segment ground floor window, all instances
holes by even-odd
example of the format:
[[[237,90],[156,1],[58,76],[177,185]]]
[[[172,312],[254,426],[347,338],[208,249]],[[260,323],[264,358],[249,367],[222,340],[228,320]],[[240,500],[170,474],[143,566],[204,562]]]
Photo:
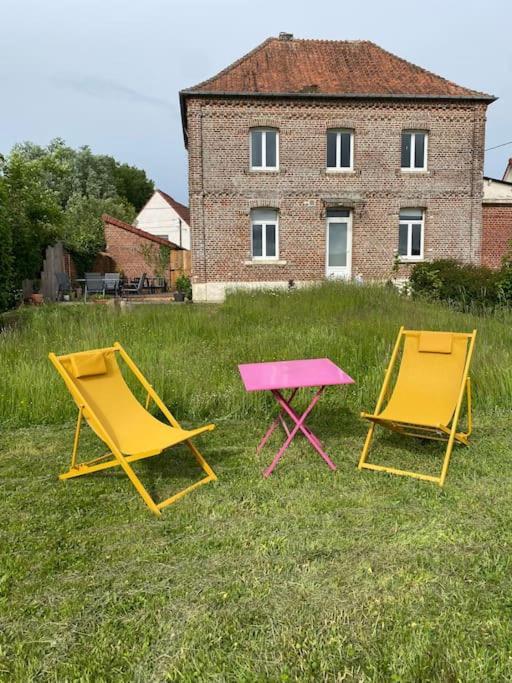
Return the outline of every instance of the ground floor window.
[[[251,210],[251,230],[252,258],[256,260],[261,259],[278,259],[278,211],[273,209],[259,208]]]
[[[400,210],[399,225],[399,240],[398,251],[399,257],[403,260],[419,260],[423,259],[424,245],[424,212],[422,209],[408,208]]]

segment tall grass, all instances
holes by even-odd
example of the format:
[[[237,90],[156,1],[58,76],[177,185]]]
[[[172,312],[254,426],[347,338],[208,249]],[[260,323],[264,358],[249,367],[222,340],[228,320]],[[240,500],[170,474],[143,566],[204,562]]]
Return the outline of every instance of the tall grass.
[[[409,300],[383,287],[359,287],[337,283],[327,283],[314,288],[277,292],[235,293],[221,306],[142,305],[125,312],[106,306],[49,306],[21,311],[17,325],[0,333],[0,424],[12,426],[59,423],[73,418],[75,410],[59,378],[47,359],[48,352],[64,353],[109,345],[116,340],[122,343],[169,405],[180,415],[191,419],[236,418],[273,411],[272,401],[265,395],[244,393],[236,364],[251,361],[316,357],[329,357],[355,378],[356,385],[344,391],[330,390],[325,400],[336,408],[342,404],[355,412],[373,407],[390,350],[400,325],[418,329],[479,330],[473,370],[476,409],[484,411],[508,409],[512,388],[510,353],[512,346],[512,314],[480,316],[455,312],[447,307]]]

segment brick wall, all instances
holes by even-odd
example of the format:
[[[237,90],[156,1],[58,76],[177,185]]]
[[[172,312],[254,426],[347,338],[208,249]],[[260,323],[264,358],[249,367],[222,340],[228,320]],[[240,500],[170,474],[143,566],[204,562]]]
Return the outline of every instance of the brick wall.
[[[399,208],[416,207],[425,209],[425,259],[452,257],[468,262],[480,262],[482,219],[482,175],[486,104],[472,102],[319,100],[233,99],[189,97],[187,107],[193,281],[196,298],[220,298],[228,283],[252,284],[315,281],[325,278],[326,206],[336,205],[351,209],[353,234],[352,275],[361,274],[365,280],[387,278],[390,273],[398,244]],[[250,209],[257,207],[273,207],[279,210],[279,265],[251,263]],[[255,126],[271,126],[280,129],[280,168],[278,172],[249,171],[249,129]],[[326,173],[326,129],[341,127],[354,130],[354,173]],[[400,171],[400,131],[410,128],[429,131],[428,172],[408,173]],[[410,267],[402,264],[400,275],[406,276]]]
[[[143,249],[145,246],[157,250],[159,249],[159,244],[140,235],[130,232],[108,222],[104,222],[105,232],[105,239],[107,247],[107,253],[113,260],[115,264],[116,270],[124,272],[125,277],[129,278],[140,277],[145,271],[149,277],[156,276],[152,267],[144,260]],[[169,280],[169,268],[166,268],[165,278]]]
[[[484,204],[483,209],[482,257],[482,264],[492,268],[499,268],[501,265],[502,258],[510,249],[512,238],[512,204],[494,205],[490,205]]]

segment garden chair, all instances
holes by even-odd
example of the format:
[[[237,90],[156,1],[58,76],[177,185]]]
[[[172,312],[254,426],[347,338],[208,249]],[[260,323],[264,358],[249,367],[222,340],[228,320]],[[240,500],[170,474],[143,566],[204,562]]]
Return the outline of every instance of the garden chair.
[[[385,376],[374,414],[361,413],[362,417],[371,423],[359,462],[359,468],[379,471],[408,476],[444,485],[452,451],[455,442],[467,445],[472,430],[471,393],[469,370],[476,337],[476,330],[470,333],[431,332],[406,330],[401,327]],[[404,435],[447,442],[446,449],[440,476],[434,476],[368,463],[367,459],[376,424]],[[467,401],[467,432],[456,431],[465,394]],[[402,343],[403,350],[399,369],[391,396],[389,390]]]
[[[143,293],[144,288],[146,285],[147,273],[143,273],[141,277],[133,284],[124,285],[122,290],[123,294],[127,294],[138,295]]]
[[[70,294],[72,290],[71,283],[68,275],[64,272],[56,272],[57,288],[57,301],[62,301],[65,294]]]
[[[105,293],[110,293],[115,295],[116,297],[119,292],[120,284],[120,273],[105,273],[104,281],[104,285]]]
[[[59,479],[67,479],[118,466],[122,468],[136,489],[153,513],[160,515],[163,508],[171,504],[200,485],[216,480],[216,476],[191,439],[204,432],[214,429],[215,425],[211,424],[192,430],[182,428],[120,344],[116,342],[112,347],[58,356],[50,352],[49,358],[63,379],[79,410],[69,471],[60,475]],[[186,444],[207,476],[160,503],[155,502],[132,468],[131,463],[160,454],[166,449],[181,443]],[[108,446],[109,452],[104,456],[82,463],[76,462],[82,419],[86,421],[99,438]],[[117,361],[119,355],[147,392],[145,408],[135,397],[124,380]],[[152,399],[168,421],[168,425],[152,416],[147,410]]]
[[[92,273],[85,273],[85,298],[91,294],[100,294],[105,295],[105,280],[103,274],[94,272]]]

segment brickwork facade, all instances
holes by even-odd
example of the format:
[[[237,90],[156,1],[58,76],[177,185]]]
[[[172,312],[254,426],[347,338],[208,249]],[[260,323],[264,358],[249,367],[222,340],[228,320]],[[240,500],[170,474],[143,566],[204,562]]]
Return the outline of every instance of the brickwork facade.
[[[500,268],[503,256],[510,251],[512,240],[512,203],[492,205],[484,204],[483,209],[482,263],[482,265],[492,268]]]
[[[155,251],[161,246],[170,246],[169,242],[149,234],[146,238],[142,230],[131,231],[120,226],[120,221],[113,221],[103,218],[104,224],[106,251],[115,264],[116,270],[123,272],[125,277],[130,278],[140,277],[144,272],[150,277],[155,276],[154,268],[147,261],[145,255],[148,249]],[[169,279],[169,265],[165,271],[165,279]]]
[[[352,276],[361,275],[365,281],[386,279],[391,273],[398,246],[399,213],[402,208],[422,208],[425,214],[424,259],[449,257],[479,264],[482,246],[482,180],[486,102],[474,100],[406,99],[349,99],[217,97],[190,97],[186,100],[189,162],[189,188],[192,234],[192,263],[194,295],[197,299],[219,300],[230,286],[284,285],[291,279],[298,283],[320,281],[326,277],[326,211],[330,206],[350,209],[352,228]],[[279,259],[274,263],[261,263],[251,260],[250,209],[262,207],[278,210],[279,236]],[[250,129],[256,127],[271,127],[279,130],[279,171],[250,171]],[[326,132],[332,128],[352,129],[354,137],[354,171],[336,172],[326,170]],[[404,129],[428,131],[428,164],[425,172],[401,171],[401,134]],[[406,278],[411,266],[401,263],[399,275]]]

